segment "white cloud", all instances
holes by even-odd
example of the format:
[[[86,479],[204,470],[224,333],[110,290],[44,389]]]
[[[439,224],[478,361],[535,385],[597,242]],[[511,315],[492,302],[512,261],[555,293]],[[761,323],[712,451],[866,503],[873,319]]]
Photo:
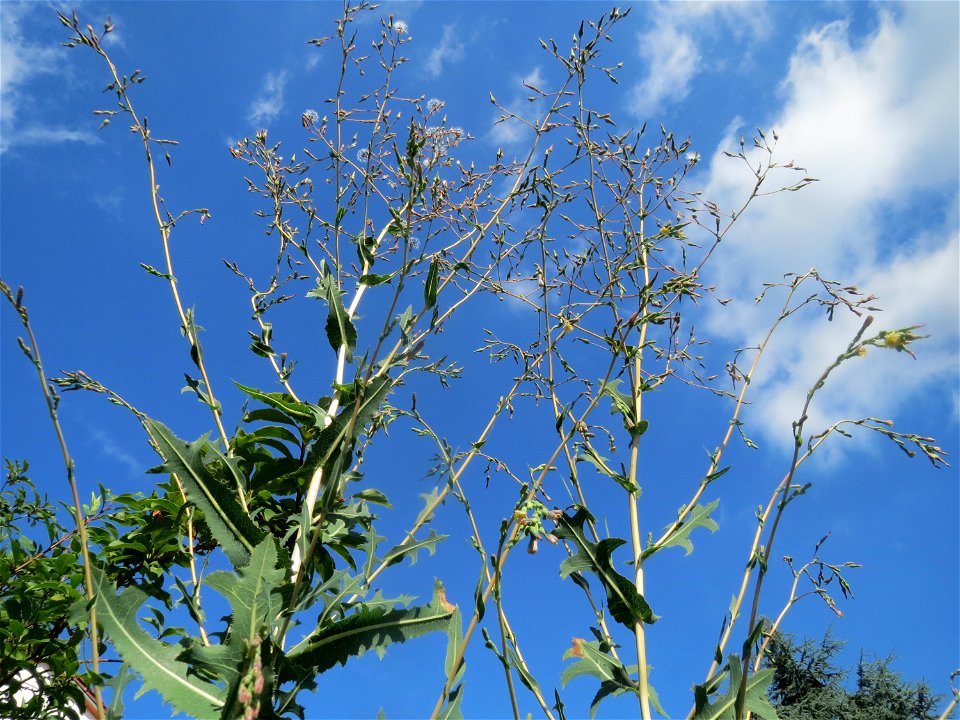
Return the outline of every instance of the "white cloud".
[[[35,75],[54,72],[57,68],[58,57],[55,49],[41,46],[29,42],[24,36],[22,28],[23,21],[33,10],[34,6],[27,3],[2,3],[0,7],[0,96],[0,118],[5,124],[14,120],[22,102],[22,86]]]
[[[519,85],[519,89],[504,107],[518,117],[505,120],[492,126],[488,137],[491,142],[502,147],[507,147],[518,144],[528,139],[532,134],[532,129],[519,118],[534,124],[539,119],[534,111],[540,106],[536,103],[530,103],[527,98],[534,94],[527,86],[533,87],[539,90],[546,90],[545,85],[546,81],[543,75],[541,66],[536,66],[525,75],[514,78],[514,82]],[[499,112],[494,121],[504,113]]]
[[[814,266],[827,278],[850,282],[879,297],[882,308],[869,332],[923,322],[932,338],[916,345],[919,360],[879,349],[842,367],[817,399],[809,430],[841,418],[895,413],[916,390],[936,381],[956,383],[958,351],[958,232],[958,72],[957,5],[905,4],[899,18],[881,7],[877,31],[854,48],[845,23],[831,23],[808,34],[797,47],[781,90],[783,107],[765,122],[781,138],[775,155],[785,162],[794,158],[821,181],[799,192],[758,199],[725,242],[714,266],[721,296],[735,296],[739,301],[712,317],[711,329],[744,344],[755,344],[772,320],[775,309],[772,303],[756,307],[751,300],[765,281],[777,281],[788,271],[802,272]],[[806,391],[855,333],[861,321],[846,312],[829,325],[813,313],[789,319],[755,384],[751,416],[767,437],[790,442],[790,423],[799,413]],[[742,165],[716,154],[704,195],[733,210],[753,179]],[[894,221],[909,228],[893,238],[888,229]],[[733,144],[738,133],[731,133],[723,147]]]
[[[439,43],[432,49],[427,58],[425,66],[426,73],[432,78],[438,77],[443,71],[446,63],[461,60],[465,55],[463,43],[456,41],[455,25],[445,25],[443,35]]]
[[[688,95],[691,78],[699,71],[701,55],[692,36],[669,25],[657,26],[641,35],[639,42],[639,51],[646,68],[646,77],[631,90],[631,109],[638,116],[647,116],[660,112],[666,103],[681,101]]]
[[[4,152],[16,144],[72,141],[97,142],[93,133],[59,128],[32,127],[26,124],[30,118],[24,118],[23,111],[31,105],[29,91],[25,88],[33,78],[39,75],[57,72],[63,63],[62,56],[55,47],[42,46],[30,41],[25,33],[24,26],[35,9],[43,6],[26,3],[5,3],[0,4],[0,121],[2,128],[0,139],[0,152]]]
[[[249,121],[255,125],[260,126],[275,119],[283,109],[285,90],[287,79],[287,70],[268,74],[258,97],[251,105],[248,116]]]
[[[32,125],[17,131],[14,138],[17,145],[40,144],[55,144],[67,142],[80,142],[91,145],[100,143],[101,139],[91,130],[77,130],[61,127],[47,127],[39,125]]]
[[[728,40],[746,35],[751,41],[747,48],[766,34],[765,11],[762,5],[757,3],[717,2],[681,2],[677,3],[659,3],[648,6],[650,14],[648,27],[637,35],[637,50],[642,64],[643,76],[629,91],[628,101],[631,112],[645,119],[664,111],[669,105],[683,101],[689,93],[692,79],[712,63],[724,61],[719,57],[705,58],[700,46],[705,38],[721,33]]]
[[[92,427],[88,428],[92,439],[96,444],[103,455],[112,459],[124,466],[134,475],[138,475],[143,473],[146,466],[135,457],[119,445],[105,431]]]

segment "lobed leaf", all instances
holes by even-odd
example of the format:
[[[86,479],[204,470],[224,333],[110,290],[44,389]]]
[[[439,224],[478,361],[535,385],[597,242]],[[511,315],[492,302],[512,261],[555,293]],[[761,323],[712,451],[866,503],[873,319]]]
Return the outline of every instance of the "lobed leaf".
[[[145,688],[159,692],[175,711],[202,720],[219,718],[224,699],[224,689],[201,681],[191,674],[189,665],[178,658],[184,650],[180,647],[168,645],[148,635],[137,622],[137,612],[149,596],[137,587],[128,587],[118,596],[116,587],[98,567],[92,567],[98,621],[125,663],[141,676]],[[73,618],[77,623],[87,616],[86,602],[74,605]]]
[[[610,538],[594,543],[587,538],[582,527],[591,514],[582,506],[573,517],[561,516],[554,534],[559,538],[571,541],[578,551],[561,563],[560,570],[561,577],[565,578],[573,573],[587,570],[596,574],[605,588],[608,609],[615,620],[633,631],[638,623],[653,624],[658,618],[632,582],[614,569],[611,559],[612,552],[627,541],[619,538]]]

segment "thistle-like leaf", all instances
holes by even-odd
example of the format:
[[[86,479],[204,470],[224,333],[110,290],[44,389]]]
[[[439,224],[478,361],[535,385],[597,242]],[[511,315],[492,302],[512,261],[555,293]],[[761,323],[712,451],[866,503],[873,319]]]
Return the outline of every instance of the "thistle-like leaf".
[[[96,601],[97,619],[125,663],[142,677],[144,688],[159,692],[175,711],[202,720],[219,718],[224,699],[224,690],[212,684],[202,682],[190,673],[189,665],[178,659],[183,651],[182,647],[168,645],[152,637],[139,626],[137,612],[149,596],[135,586],[128,587],[118,596],[116,587],[99,568],[91,567]],[[80,621],[87,615],[86,602],[75,604],[72,613],[74,621]]]
[[[390,565],[401,562],[405,557],[409,557],[411,561],[411,565],[415,564],[417,560],[417,553],[421,550],[426,549],[431,556],[435,553],[437,544],[447,538],[447,535],[440,535],[435,530],[431,530],[430,534],[425,538],[398,545],[392,548],[383,556],[382,561]]]
[[[684,521],[659,545],[651,545],[643,551],[642,557],[645,559],[651,556],[663,548],[678,546],[684,548],[686,556],[693,552],[693,545],[689,537],[691,532],[696,528],[701,527],[705,528],[711,532],[715,532],[719,527],[717,523],[710,515],[717,507],[719,503],[718,499],[705,506],[699,504],[694,507]]]
[[[694,720],[733,720],[736,716],[736,701],[743,674],[740,658],[735,654],[729,656],[726,666],[720,675],[714,678],[710,685],[715,686],[722,682],[725,678],[729,678],[727,693],[717,698],[713,703],[709,703],[706,689],[702,686],[695,687],[695,698],[696,702]],[[747,681],[744,705],[744,710],[764,720],[779,720],[776,711],[769,701],[768,689],[773,679],[774,669],[764,669],[750,676]]]
[[[282,602],[278,591],[285,578],[285,573],[277,567],[277,553],[273,538],[267,537],[255,548],[248,565],[233,572],[219,571],[211,574],[205,583],[227,598],[231,605],[230,624],[225,640],[222,644],[192,647],[189,658],[226,683],[229,696],[233,696],[247,661],[249,648],[278,617],[282,609]]]
[[[637,686],[630,676],[627,668],[618,660],[600,649],[599,642],[575,639],[572,646],[564,655],[564,659],[578,658],[577,662],[567,667],[561,675],[561,684],[565,687],[568,682],[574,678],[586,675],[599,679],[602,683],[590,705],[590,718],[594,717],[601,701],[609,695],[617,695],[627,692],[636,692]]]
[[[192,443],[187,443],[179,439],[163,424],[148,418],[146,422],[148,431],[156,443],[165,461],[163,469],[178,476],[190,501],[203,513],[204,520],[235,568],[246,565],[253,550],[263,539],[265,533],[256,527],[229,490],[211,475],[203,462],[202,451],[209,446],[209,441],[204,437]]]
[[[294,679],[305,673],[311,676],[326,671],[339,663],[343,665],[352,657],[359,656],[372,649],[382,656],[389,645],[395,642],[403,642],[430,632],[447,631],[458,608],[447,603],[441,592],[437,592],[429,605],[403,610],[370,609],[361,605],[354,613],[321,629],[300,650],[292,649],[279,670],[279,684]]]
[[[589,571],[595,573],[605,588],[608,608],[613,618],[633,631],[638,623],[652,624],[658,619],[632,582],[614,569],[611,558],[612,552],[627,541],[619,538],[610,538],[594,543],[587,538],[582,525],[592,517],[586,509],[581,507],[573,517],[561,516],[558,528],[553,532],[557,537],[570,541],[577,547],[577,553],[563,561],[560,567],[561,577],[565,578],[575,572]]]

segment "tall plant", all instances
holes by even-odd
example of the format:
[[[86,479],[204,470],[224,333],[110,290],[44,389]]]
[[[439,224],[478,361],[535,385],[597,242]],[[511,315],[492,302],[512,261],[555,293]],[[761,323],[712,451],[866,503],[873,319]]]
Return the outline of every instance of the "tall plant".
[[[643,719],[663,710],[650,680],[649,626],[659,618],[646,599],[649,559],[672,547],[691,553],[696,530],[716,531],[717,496],[731,439],[748,439],[740,417],[755,372],[778,328],[809,306],[863,317],[861,329],[825,366],[794,425],[795,453],[760,510],[742,578],[702,683],[695,687],[691,718],[776,717],[766,697],[772,674],[760,661],[782,617],[766,623],[759,603],[782,515],[805,490],[797,470],[829,437],[854,425],[875,431],[939,466],[943,452],[928,438],[898,431],[874,418],[845,419],[817,432],[808,428],[808,408],[842,363],[859,362],[870,346],[911,353],[916,326],[871,332],[873,298],[810,270],[762,288],[784,298],[761,345],[740,352],[727,366],[729,386],[710,373],[689,315],[708,296],[710,262],[742,213],[762,194],[800,190],[814,179],[776,157],[777,135],[761,133],[729,154],[755,181],[739,208],[723,210],[686,186],[700,155],[665,128],[623,130],[588,98],[595,75],[615,81],[617,67],[602,64],[601,49],[629,11],[614,10],[578,28],[569,49],[541,43],[564,77],[555,88],[527,87],[536,118],[522,117],[490,96],[505,121],[525,124],[531,141],[525,154],[509,161],[501,152],[483,169],[461,159],[469,134],[446,123],[441,100],[405,97],[395,81],[407,37],[405,24],[386,17],[364,56],[356,20],[374,6],[347,3],[332,35],[309,43],[334,45],[341,59],[337,93],[301,119],[310,143],[301,160],[286,157],[264,129],[229,149],[247,167],[247,189],[263,201],[258,214],[276,245],[276,260],[266,269],[227,264],[250,290],[252,352],[267,361],[277,382],[269,389],[234,383],[249,403],[235,418],[220,404],[226,387],[204,355],[198,323],[175,271],[170,237],[188,216],[208,217],[207,208],[171,213],[159,193],[157,156],[170,160],[175,141],[157,137],[132,100],[141,72],[124,75],[114,66],[98,32],[74,16],[59,15],[71,34],[67,46],[92,49],[104,62],[115,107],[98,111],[105,125],[122,118],[145,148],[149,193],[166,265],[143,269],[168,284],[192,364],[186,386],[210,412],[211,434],[189,441],[81,371],[47,381],[21,295],[1,286],[32,336],[25,350],[38,369],[55,424],[60,391],[93,390],[134,414],[161,461],[150,495],[103,495],[103,509],[73,504],[85,577],[74,584],[88,595],[62,614],[74,655],[85,628],[92,660],[82,677],[97,690],[98,714],[119,717],[123,685],[133,676],[179,711],[198,718],[304,717],[303,692],[315,689],[318,676],[357,656],[434,631],[447,634],[447,651],[432,717],[458,717],[467,677],[465,654],[478,629],[502,666],[510,709],[518,717],[520,684],[549,718],[566,716],[559,690],[548,696],[526,661],[503,599],[509,555],[522,543],[533,554],[543,541],[563,546],[559,576],[582,591],[596,621],[572,642],[560,682],[587,675],[600,681],[590,712],[608,695],[635,694]],[[646,472],[641,450],[651,417],[645,399],[668,383],[707,390],[730,402],[731,416],[693,491],[673,517],[647,517],[640,492],[656,479]],[[439,335],[468,304],[503,301],[532,320],[487,329],[482,351],[513,368],[470,448],[457,451],[431,423],[433,395],[400,401],[401,389],[431,375],[446,385],[460,376],[460,364],[435,351]],[[385,597],[377,582],[405,558],[436,552],[444,537],[429,526],[449,499],[462,506],[479,559],[479,577],[469,613],[453,603],[438,580],[430,603],[410,606],[408,597]],[[390,545],[377,531],[390,500],[364,477],[365,455],[396,440],[386,432],[394,424],[410,426],[437,446],[439,483],[401,539]],[[312,382],[274,336],[294,302],[309,316],[321,308],[334,367],[328,393],[314,402],[303,388]],[[556,432],[548,452],[522,460],[533,471],[518,472],[497,450],[496,428],[515,415]],[[480,465],[516,483],[516,502],[492,518],[476,511],[468,473]],[[832,604],[826,585],[834,577],[845,594],[844,568],[815,558],[798,570],[788,607],[802,596],[797,584],[808,577],[815,593]],[[590,477],[604,483],[606,526],[600,525]],[[122,660],[122,672],[105,673],[100,657]],[[223,621],[210,619],[217,601],[230,608]],[[17,566],[20,577],[41,565]],[[151,633],[137,619],[149,612]],[[113,683],[106,702],[99,689]]]

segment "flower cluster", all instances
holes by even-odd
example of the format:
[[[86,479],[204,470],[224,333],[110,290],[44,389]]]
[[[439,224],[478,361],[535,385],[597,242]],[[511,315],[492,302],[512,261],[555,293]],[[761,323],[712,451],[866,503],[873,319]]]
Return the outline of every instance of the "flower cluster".
[[[523,502],[515,509],[514,515],[521,532],[528,537],[528,553],[537,554],[539,547],[539,541],[543,536],[551,544],[557,544],[558,538],[551,533],[546,533],[543,527],[543,522],[548,519],[556,524],[564,513],[559,509],[548,510],[539,500],[531,499]]]

